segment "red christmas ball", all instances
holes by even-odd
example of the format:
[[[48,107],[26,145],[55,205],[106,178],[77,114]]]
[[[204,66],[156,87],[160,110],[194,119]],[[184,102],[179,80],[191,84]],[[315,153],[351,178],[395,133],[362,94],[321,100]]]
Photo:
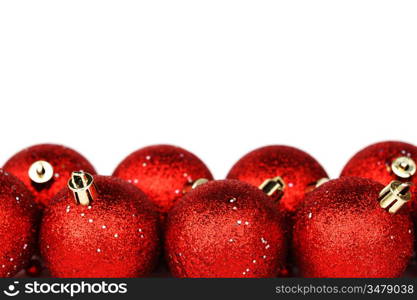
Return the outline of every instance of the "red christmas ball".
[[[25,274],[30,277],[38,277],[42,274],[43,268],[41,262],[40,263],[39,259],[31,259],[25,269]]]
[[[20,179],[33,194],[35,202],[41,207],[46,206],[49,202],[62,188],[66,186],[67,181],[73,171],[79,170],[83,170],[92,174],[96,173],[93,166],[79,153],[69,148],[60,145],[46,144],[42,144],[27,148],[17,153],[6,162],[4,166],[4,170],[11,173]]]
[[[372,179],[385,185],[394,180],[413,183],[411,189],[413,196],[411,203],[414,207],[414,212],[417,218],[417,179],[415,163],[417,163],[417,147],[407,143],[395,141],[388,141],[374,144],[367,147],[360,151],[351,158],[342,171],[341,176],[353,176]]]
[[[407,206],[401,207],[395,214],[391,214],[380,206],[380,192],[384,189],[383,185],[372,180],[353,177],[344,177],[324,184],[307,195],[305,200],[296,215],[293,236],[293,247],[296,261],[302,276],[307,277],[351,277],[355,278],[396,277],[402,275],[413,253],[413,227]]]
[[[107,277],[120,278],[145,276],[153,270],[159,257],[159,240],[158,215],[153,205],[144,193],[129,183],[113,177],[94,176],[81,172],[74,173],[69,183],[73,192],[66,188],[59,192],[45,211],[41,227],[40,240],[41,252],[47,266],[54,277],[98,277],[103,278]],[[87,190],[83,192],[87,185]]]
[[[168,215],[165,238],[166,257],[172,273],[176,277],[207,278],[216,277],[231,278],[250,277],[258,278],[278,276],[285,263],[287,249],[286,232],[281,217],[275,208],[271,199],[258,189],[248,184],[234,180],[224,180],[208,182],[187,193],[174,207]]]
[[[319,180],[329,177],[322,166],[310,155],[298,149],[292,147],[276,145],[259,148],[247,154],[238,161],[232,168],[227,176],[228,179],[235,179],[249,183],[257,187],[261,185],[265,180],[279,176],[282,178],[285,185],[283,192],[282,197],[278,203],[287,212],[293,213],[303,199],[306,193],[314,189]]]
[[[194,182],[199,179],[204,178],[209,180],[213,179],[212,175],[204,163],[195,155],[181,148],[169,145],[156,145],[143,148],[132,153],[120,163],[112,175],[121,178],[135,185],[145,192],[157,206],[160,212],[165,213],[171,209],[175,202],[183,196],[185,192],[189,190]]]
[[[33,197],[26,187],[15,177],[5,171],[0,169],[0,235],[1,239],[0,246],[0,277],[11,277],[18,273],[29,261],[34,251],[36,241],[37,229],[37,225],[39,213],[33,202]]]

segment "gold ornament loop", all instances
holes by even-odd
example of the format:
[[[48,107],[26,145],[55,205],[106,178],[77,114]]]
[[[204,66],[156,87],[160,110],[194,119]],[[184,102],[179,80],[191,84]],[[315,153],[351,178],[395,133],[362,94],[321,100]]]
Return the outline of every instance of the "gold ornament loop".
[[[40,160],[35,162],[30,166],[30,167],[28,171],[29,178],[34,182],[40,184],[45,183],[51,180],[53,176],[54,172],[52,165],[46,161]]]
[[[389,213],[394,214],[405,204],[411,200],[411,193],[410,191],[411,183],[404,183],[397,181],[393,181],[388,185],[381,191],[378,199],[381,207],[385,209],[388,209]]]
[[[90,205],[97,195],[97,191],[94,182],[94,178],[91,174],[81,171],[75,171],[77,172],[72,172],[72,176],[68,182],[68,186],[71,191],[73,191],[74,196],[76,203],[85,206]]]
[[[415,174],[417,169],[416,164],[412,158],[404,156],[400,157],[399,157],[392,162],[391,167],[391,168],[395,175],[396,175],[401,178],[406,179],[411,177]]]
[[[278,197],[278,201],[283,195],[283,192],[285,188],[285,183],[283,179],[279,176],[276,177],[267,179],[259,186],[259,189],[263,191],[266,195],[272,197],[275,193],[279,193]]]

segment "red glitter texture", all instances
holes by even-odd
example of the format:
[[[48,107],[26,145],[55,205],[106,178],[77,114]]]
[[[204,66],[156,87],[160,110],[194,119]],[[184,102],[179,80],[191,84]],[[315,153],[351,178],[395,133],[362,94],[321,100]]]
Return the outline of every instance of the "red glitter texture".
[[[41,228],[40,241],[41,252],[47,266],[54,277],[98,277],[102,278],[107,277],[121,278],[145,276],[153,270],[159,257],[159,243],[158,214],[154,209],[154,205],[149,201],[146,195],[134,186],[116,178],[99,176],[95,176],[95,182],[98,193],[98,197],[88,206],[77,205],[71,192],[66,188],[60,192],[46,209]]]
[[[305,277],[351,277],[356,278],[397,277],[402,275],[413,253],[413,226],[409,216],[408,207],[404,207],[396,214],[391,214],[381,208],[378,202],[378,196],[384,185],[371,180],[353,177],[346,177],[326,183],[307,195],[303,204],[296,216],[293,235],[293,249],[301,275]]]
[[[66,186],[68,179],[73,171],[77,171],[82,170],[92,174],[96,173],[93,166],[81,155],[77,152],[69,148],[60,145],[48,144],[42,144],[27,148],[17,153],[6,162],[4,166],[4,170],[11,173],[20,179],[32,193],[35,196],[34,201],[42,207],[46,206],[49,202],[62,188]],[[47,161],[54,168],[54,175],[50,181],[41,184],[33,182],[28,175],[29,167],[35,162],[40,160]]]
[[[248,184],[234,180],[225,180],[223,181],[212,181],[198,187],[185,195],[174,207],[168,216],[165,240],[166,257],[172,273],[175,277],[208,278],[218,277],[223,278],[232,278],[251,277],[255,278],[276,277],[285,263],[287,248],[286,233],[283,223],[270,198],[256,188]]]
[[[417,147],[407,143],[395,141],[388,141],[371,145],[360,151],[351,158],[342,171],[341,176],[353,176],[372,179],[384,185],[388,185],[392,180],[396,180],[413,183],[411,190],[413,195],[411,203],[413,207],[414,214],[417,222],[417,175],[407,179],[402,179],[396,176],[396,175],[391,169],[392,162],[399,157],[404,156],[411,157],[417,164]]]
[[[124,179],[138,187],[147,194],[150,198],[157,206],[160,212],[165,213],[169,211],[178,199],[180,199],[191,186],[194,181],[201,178],[205,178],[209,180],[213,179],[212,175],[209,170],[201,160],[193,154],[181,148],[169,145],[156,145],[143,148],[132,153],[119,164],[112,175]]]
[[[37,233],[37,225],[39,213],[33,202],[33,197],[23,183],[10,174],[0,169],[0,235],[1,239],[0,246],[0,277],[12,277],[23,268],[27,265],[34,251]]]
[[[247,154],[238,161],[232,168],[227,176],[228,179],[235,179],[249,183],[257,187],[261,185],[266,179],[280,176],[286,184],[283,196],[279,202],[280,207],[288,212],[293,213],[304,197],[307,192],[312,190],[319,179],[328,178],[327,174],[320,164],[310,155],[298,149],[292,147],[276,145],[259,148]]]

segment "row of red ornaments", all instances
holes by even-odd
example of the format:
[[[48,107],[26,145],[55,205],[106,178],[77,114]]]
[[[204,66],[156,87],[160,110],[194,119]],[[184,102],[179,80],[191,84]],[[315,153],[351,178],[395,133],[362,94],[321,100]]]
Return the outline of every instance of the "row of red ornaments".
[[[342,173],[343,178],[325,183],[326,173],[317,161],[305,152],[287,146],[269,146],[252,151],[237,162],[228,175],[229,180],[205,182],[213,179],[209,170],[199,158],[184,149],[165,145],[147,147],[130,154],[117,168],[112,177],[97,176],[93,166],[83,157],[73,150],[58,145],[37,145],[19,152],[6,163],[0,175],[0,190],[1,204],[0,234],[4,237],[0,249],[0,277],[13,276],[24,266],[37,248],[37,225],[42,214],[39,247],[51,274],[56,277],[132,277],[149,275],[157,263],[161,237],[161,218],[163,224],[166,257],[172,273],[178,277],[272,277],[287,273],[289,248],[302,275],[312,277],[400,277],[413,253],[413,228],[409,213],[410,184],[416,181],[415,170],[416,146],[398,142],[384,142],[367,147],[352,158]]]

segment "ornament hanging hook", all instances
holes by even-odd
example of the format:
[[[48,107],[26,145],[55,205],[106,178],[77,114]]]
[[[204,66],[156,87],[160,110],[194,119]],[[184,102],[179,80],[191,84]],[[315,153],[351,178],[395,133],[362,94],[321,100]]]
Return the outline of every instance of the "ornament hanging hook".
[[[411,193],[410,191],[411,183],[404,183],[397,181],[393,181],[383,189],[380,194],[378,199],[381,207],[388,210],[389,213],[394,214],[405,204],[411,200]]]
[[[96,198],[97,192],[94,182],[94,178],[91,174],[81,171],[76,171],[72,173],[70,180],[68,181],[68,185],[69,189],[73,192],[76,203],[85,206],[89,205]]]
[[[411,177],[415,174],[417,169],[415,161],[411,158],[406,156],[401,156],[403,157],[399,157],[392,162],[391,167],[391,168],[395,175],[396,175],[401,178],[406,179]]]
[[[54,172],[52,165],[46,161],[40,160],[38,160],[31,165],[28,171],[29,178],[34,182],[40,184],[45,183],[51,180],[53,176]]]

